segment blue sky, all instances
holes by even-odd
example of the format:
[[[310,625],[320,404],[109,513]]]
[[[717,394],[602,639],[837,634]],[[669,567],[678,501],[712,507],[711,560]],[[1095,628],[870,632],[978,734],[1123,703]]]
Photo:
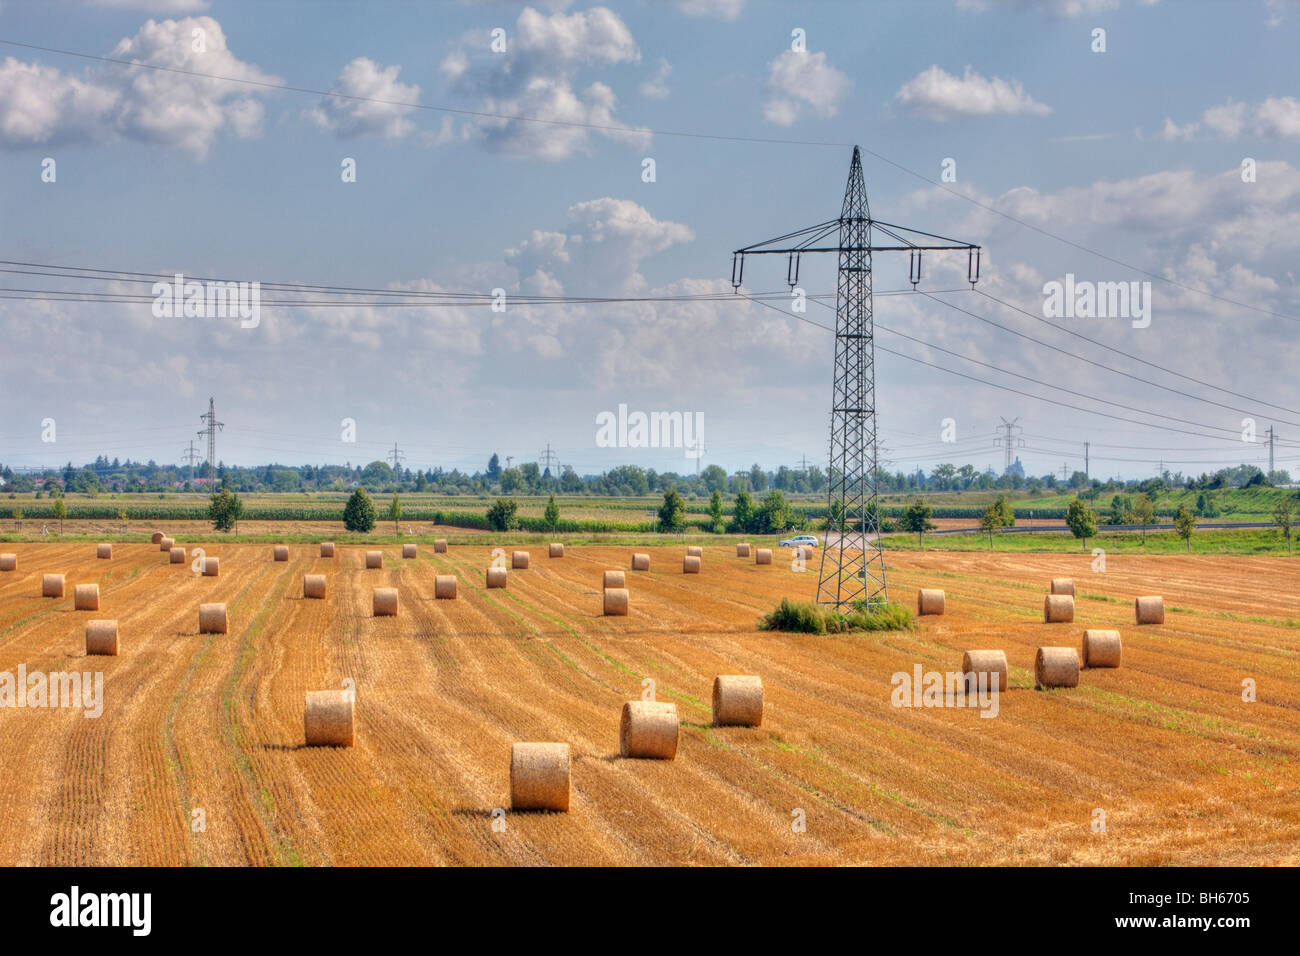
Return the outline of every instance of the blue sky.
[[[1043,283],[1068,273],[1101,283],[1145,278],[1126,265],[1176,279],[1183,287],[1154,283],[1151,327],[1136,330],[1123,318],[1073,320],[1076,331],[1205,383],[1169,375],[1068,336],[970,292],[947,296],[952,303],[1131,374],[1110,374],[916,296],[877,297],[876,317],[891,328],[1013,373],[1007,376],[882,332],[879,345],[1066,403],[1065,409],[879,354],[879,427],[893,468],[1001,461],[991,439],[999,416],[1023,418],[1029,472],[1082,467],[1081,441],[1093,441],[1093,475],[1149,475],[1162,457],[1184,472],[1266,458],[1261,446],[1233,439],[1245,416],[1283,432],[1278,464],[1300,472],[1299,399],[1294,362],[1295,321],[1300,305],[1294,262],[1300,235],[1300,113],[1293,52],[1300,37],[1300,6],[1290,2],[1152,3],[1111,0],[779,4],[745,0],[621,3],[233,3],[184,0],[29,3],[0,0],[0,39],[268,83],[270,87],[215,82],[0,44],[0,258],[71,266],[369,287],[573,295],[727,291],[732,249],[838,215],[850,149],[667,136],[640,129],[862,145],[934,181],[953,157],[957,181],[940,188],[869,155],[863,161],[873,215],[985,246],[984,291],[1039,312]],[[597,448],[594,416],[617,408],[703,412],[707,464],[769,467],[825,458],[831,335],[752,303],[626,303],[487,309],[266,308],[256,330],[222,319],[156,319],[147,305],[0,300],[5,408],[0,461],[51,465],[97,453],[174,461],[215,395],[225,462],[371,461],[396,440],[412,465],[480,469],[492,451],[530,461],[548,442],[582,473],[632,461],[668,471],[695,468],[680,451]],[[593,122],[624,133],[515,122],[496,129],[471,118],[374,100]],[[783,260],[747,265],[749,291],[785,291]],[[970,198],[1122,261],[1102,260],[980,209]],[[929,289],[957,289],[965,260],[930,264]],[[877,289],[906,286],[905,260],[877,256]],[[810,295],[834,291],[831,263],[805,264],[802,279]],[[59,280],[5,274],[7,287],[59,287]],[[274,88],[285,84],[370,98],[346,101]],[[342,418],[357,420],[358,444],[339,442]],[[1081,393],[1083,398],[1024,383],[1017,373]],[[958,444],[940,443],[942,419],[955,419]],[[343,158],[356,159],[357,182],[340,182]],[[58,441],[40,442],[44,418],[57,420]],[[1256,182],[1240,181],[1244,157],[1258,163]],[[488,49],[496,27],[505,30],[506,53]],[[56,182],[40,180],[45,157],[57,162]],[[1092,52],[1094,28],[1106,30],[1106,52]],[[656,182],[641,181],[644,158],[655,159]],[[807,51],[791,51],[793,29],[804,30]],[[1082,410],[1090,407],[1135,419],[1120,423]],[[808,318],[827,324],[834,315],[810,304]],[[205,31],[206,50],[190,49],[193,29]]]

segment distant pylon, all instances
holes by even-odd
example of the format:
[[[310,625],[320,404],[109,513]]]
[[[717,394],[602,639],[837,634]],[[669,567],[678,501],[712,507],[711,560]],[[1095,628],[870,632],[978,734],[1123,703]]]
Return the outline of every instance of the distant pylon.
[[[199,418],[206,423],[205,428],[196,433],[200,436],[206,436],[208,444],[207,471],[209,478],[215,478],[216,457],[215,446],[215,438],[217,431],[224,429],[224,423],[217,421],[214,408],[214,399],[210,397],[208,412]]]

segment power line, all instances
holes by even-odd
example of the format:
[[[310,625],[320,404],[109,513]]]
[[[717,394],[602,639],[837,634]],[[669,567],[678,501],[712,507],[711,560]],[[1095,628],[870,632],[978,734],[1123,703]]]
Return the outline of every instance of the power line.
[[[1278,405],[1240,393],[1177,371],[1094,339],[1054,322],[1014,304],[998,298],[980,289],[974,289],[977,293],[1014,311],[1018,312],[1060,331],[1124,357],[1166,373],[1218,391],[1262,405],[1300,415],[1300,410]],[[992,324],[997,324],[983,317],[974,316]]]

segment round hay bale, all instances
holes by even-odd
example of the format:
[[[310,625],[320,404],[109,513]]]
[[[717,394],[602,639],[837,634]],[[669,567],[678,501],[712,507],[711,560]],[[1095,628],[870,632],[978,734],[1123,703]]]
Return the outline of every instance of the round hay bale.
[[[1075,596],[1075,586],[1072,578],[1053,578],[1051,580],[1049,593],[1055,595],[1064,595]]]
[[[967,694],[980,690],[980,675],[986,675],[983,682],[984,689],[1000,692],[1006,691],[1008,680],[1008,666],[1005,652],[1001,650],[974,650],[963,653],[962,671],[965,676]]]
[[[387,587],[373,588],[372,605],[372,612],[374,616],[398,616],[398,588]]]
[[[322,542],[320,545],[320,557],[325,558],[333,558],[335,555],[335,546],[333,542]]]
[[[202,571],[202,576],[213,577],[219,576],[220,562],[219,557],[213,556],[205,556],[203,560]]]
[[[1074,618],[1074,599],[1072,595],[1050,594],[1044,597],[1044,623],[1071,623]]]
[[[446,539],[436,539],[434,542],[434,549],[435,553],[443,553],[447,552],[448,547]]]
[[[499,567],[490,567],[486,573],[486,584],[487,588],[505,588],[507,579],[507,569]]]
[[[417,557],[417,546],[412,543],[408,543],[402,545],[402,555],[403,559],[413,559]]]
[[[757,548],[755,551],[755,565],[772,565],[772,549],[768,548]]]
[[[325,599],[327,590],[327,579],[325,574],[305,574],[303,581],[303,597],[309,599]]]
[[[1035,659],[1035,679],[1037,687],[1077,687],[1079,680],[1079,655],[1073,647],[1039,647]]]
[[[85,655],[94,655],[117,656],[119,652],[118,624],[116,620],[90,620],[85,627]]]
[[[326,691],[310,691],[305,694],[304,722],[305,740],[308,746],[354,746],[354,693],[346,690],[330,690]]]
[[[365,558],[365,569],[382,569],[383,565],[383,556],[381,551],[375,551],[366,551]]]
[[[61,574],[45,573],[42,578],[42,596],[50,598],[63,598],[65,593],[65,575]]]
[[[14,571],[17,567],[17,558],[16,554],[10,553],[0,554],[0,571]]]
[[[603,592],[603,613],[607,616],[627,616],[629,612],[630,591],[625,588],[606,588]]]
[[[1103,667],[1112,668],[1119,667],[1121,662],[1122,642],[1120,632],[1116,630],[1100,629],[1085,629],[1082,646],[1082,663],[1084,667]]]
[[[1137,625],[1157,624],[1164,624],[1164,605],[1162,596],[1140,596],[1135,599],[1135,616]]]
[[[626,588],[626,582],[625,573],[621,570],[605,570],[603,576],[603,582],[602,587],[606,589],[611,588]]]
[[[760,677],[743,675],[715,676],[712,698],[714,726],[744,726],[757,727],[761,725],[763,708],[763,685]]]
[[[676,705],[672,703],[644,701],[630,701],[624,703],[620,719],[619,742],[620,756],[627,758],[674,759],[678,747],[679,731],[679,721]]]
[[[219,633],[223,634],[228,632],[228,624],[227,605],[223,603],[206,603],[199,606],[199,633]]]
[[[648,571],[650,568],[650,558],[649,554],[641,553],[634,553],[632,557],[632,570],[637,571]]]
[[[696,574],[700,573],[701,565],[701,557],[688,555],[684,557],[683,564],[683,574]]]
[[[736,557],[750,557],[751,545],[747,543],[738,543],[736,546]]]
[[[169,564],[186,564],[186,549],[177,547],[173,547],[169,552]]]
[[[918,615],[943,615],[945,611],[946,597],[944,589],[928,589],[924,588],[918,590]]]
[[[703,554],[702,547],[698,546],[687,546],[687,556],[699,557],[702,558]]]
[[[289,559],[289,548],[284,545],[276,545],[273,549],[273,562],[287,562]]]
[[[568,812],[570,800],[570,745],[563,743],[516,743],[512,745],[510,768],[510,789],[512,810],[550,810]]]
[[[548,546],[548,557],[553,558],[562,558],[564,555],[564,545],[561,543],[550,543]]]
[[[99,584],[78,584],[74,586],[74,609],[80,611],[84,610],[94,611],[99,609]]]
[[[165,536],[159,543],[159,548],[160,552],[168,552],[175,544],[174,539]]]
[[[810,546],[801,546],[795,549],[797,557],[807,560],[813,558],[814,554],[814,549]]]
[[[519,551],[516,551],[512,553],[511,569],[529,569],[529,552]]]
[[[165,536],[163,532],[159,531],[154,531],[151,536],[151,543],[156,545],[161,543]]]
[[[455,575],[435,575],[435,599],[456,599],[457,595],[458,580]]]
[[[96,547],[96,555],[97,559],[112,559],[112,543],[98,543]]]

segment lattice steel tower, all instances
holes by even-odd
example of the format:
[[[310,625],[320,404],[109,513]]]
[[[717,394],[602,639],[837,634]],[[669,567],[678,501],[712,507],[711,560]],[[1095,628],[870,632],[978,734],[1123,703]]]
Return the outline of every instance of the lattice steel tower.
[[[733,257],[732,284],[739,291],[746,254],[787,254],[787,281],[793,289],[798,283],[800,257],[805,253],[835,252],[838,256],[837,307],[829,466],[829,512],[843,516],[838,534],[829,528],[821,560],[817,592],[817,603],[834,606],[885,603],[888,599],[883,556],[879,547],[876,502],[877,447],[872,282],[872,252],[907,251],[911,256],[910,280],[914,288],[920,280],[923,250],[967,250],[969,282],[978,281],[980,247],[871,219],[858,149],[855,145],[840,217],[737,250]],[[872,245],[873,228],[897,244]],[[833,235],[838,241],[836,245],[821,244]]]

